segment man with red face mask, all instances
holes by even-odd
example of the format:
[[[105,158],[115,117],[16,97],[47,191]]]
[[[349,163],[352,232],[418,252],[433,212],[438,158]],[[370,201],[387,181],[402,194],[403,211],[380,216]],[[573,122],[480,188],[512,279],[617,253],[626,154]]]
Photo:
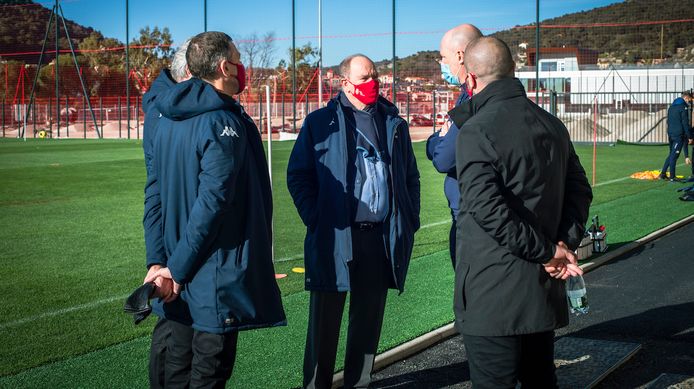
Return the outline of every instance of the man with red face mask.
[[[233,372],[239,331],[287,324],[274,274],[271,252],[272,195],[263,145],[257,128],[243,108],[233,97],[243,90],[245,76],[239,53],[228,35],[220,32],[206,32],[192,38],[185,56],[192,79],[171,86],[156,96],[156,109],[161,113],[153,140],[150,178],[158,184],[159,217],[152,221],[160,232],[158,256],[150,264],[161,267],[144,278],[146,282],[157,282],[172,288],[158,288],[161,299],[154,304],[154,313],[167,319],[169,332],[160,361],[164,364],[163,377],[154,377],[150,382],[153,387],[222,388]]]
[[[378,94],[377,72],[372,61],[363,54],[348,56],[340,65],[342,91],[323,108],[313,112],[306,118],[289,160],[287,175],[288,188],[300,216],[307,228],[304,257],[306,271],[305,288],[310,291],[309,319],[303,371],[305,388],[331,388],[341,322],[347,293],[350,292],[349,323],[345,357],[344,388],[367,387],[371,381],[371,373],[380,335],[388,287],[403,291],[415,232],[419,227],[420,193],[419,175],[406,122],[398,116],[397,107]]]

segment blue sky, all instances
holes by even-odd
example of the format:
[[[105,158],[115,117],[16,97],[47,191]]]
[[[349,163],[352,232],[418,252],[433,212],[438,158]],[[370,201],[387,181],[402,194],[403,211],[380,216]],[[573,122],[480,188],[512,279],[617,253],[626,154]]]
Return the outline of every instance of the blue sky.
[[[455,25],[466,22],[476,24],[485,34],[519,25],[531,23],[535,21],[535,0],[396,0],[396,54],[402,57],[424,50],[437,50],[443,32]],[[392,17],[392,0],[323,0],[323,57],[325,66],[335,65],[345,56],[360,51],[376,60],[390,58],[392,51],[391,47]],[[291,0],[256,0],[246,1],[208,0],[208,30],[224,31],[235,39],[242,39],[255,32],[258,36],[274,30],[276,38],[276,60],[287,58],[292,36]],[[188,37],[203,31],[203,0],[134,0],[129,2],[130,14],[130,38],[137,36],[140,28],[147,26],[169,27],[176,45]],[[63,0],[61,4],[67,18],[100,31],[106,36],[125,40],[125,0]],[[296,0],[296,23],[297,47],[310,41],[317,47],[317,32],[318,0]],[[544,19],[620,2],[613,0],[540,0],[540,18]],[[36,0],[49,7],[50,1]]]

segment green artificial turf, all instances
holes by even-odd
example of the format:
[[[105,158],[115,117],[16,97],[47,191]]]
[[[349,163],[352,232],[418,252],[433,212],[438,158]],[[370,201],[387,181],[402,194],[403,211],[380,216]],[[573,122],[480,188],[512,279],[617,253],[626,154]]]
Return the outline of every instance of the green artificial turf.
[[[3,265],[0,274],[0,341],[0,387],[146,387],[147,349],[153,318],[136,327],[122,311],[122,300],[144,277],[144,247],[141,222],[144,175],[141,146],[138,141],[0,140],[0,257]],[[275,211],[275,240],[276,270],[289,276],[279,281],[290,326],[242,333],[239,343],[239,356],[230,387],[290,387],[299,385],[306,325],[307,293],[303,291],[303,276],[290,271],[301,263],[304,230],[286,190],[285,170],[292,142],[273,143],[273,175]],[[447,248],[450,215],[442,190],[443,176],[435,171],[424,155],[424,143],[416,143],[415,148],[422,177],[422,229],[418,232],[405,294],[390,294],[380,348],[386,350],[451,320],[452,273]],[[591,215],[598,214],[608,230],[608,242],[613,245],[629,242],[694,213],[694,204],[678,201],[675,189],[684,185],[665,182],[641,181],[625,178],[635,171],[660,169],[668,148],[619,145],[597,147],[597,182]],[[590,179],[592,167],[592,146],[576,146]],[[681,167],[680,174],[690,169]]]

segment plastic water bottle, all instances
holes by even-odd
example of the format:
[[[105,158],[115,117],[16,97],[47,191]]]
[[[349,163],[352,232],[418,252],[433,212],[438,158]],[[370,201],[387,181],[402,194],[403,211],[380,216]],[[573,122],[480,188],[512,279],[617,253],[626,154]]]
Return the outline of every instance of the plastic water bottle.
[[[587,314],[589,308],[587,298],[586,288],[583,276],[579,275],[577,276],[571,277],[567,280],[566,287],[567,296],[571,312],[577,315]]]

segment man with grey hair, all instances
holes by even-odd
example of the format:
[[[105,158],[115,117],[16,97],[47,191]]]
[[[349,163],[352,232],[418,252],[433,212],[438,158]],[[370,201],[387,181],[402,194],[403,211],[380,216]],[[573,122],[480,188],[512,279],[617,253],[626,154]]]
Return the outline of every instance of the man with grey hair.
[[[441,129],[435,132],[428,138],[426,147],[427,155],[438,172],[446,174],[444,181],[444,192],[448,201],[448,205],[451,210],[452,223],[449,235],[449,251],[453,268],[455,268],[455,223],[458,211],[459,195],[456,176],[455,155],[455,142],[459,128],[448,119]],[[462,24],[447,31],[442,38],[440,44],[440,57],[439,61],[442,77],[448,84],[459,87],[461,92],[455,104],[457,106],[470,99],[470,95],[464,83],[466,72],[464,64],[464,53],[469,42],[482,36],[481,30],[470,24]]]
[[[143,145],[146,173],[145,195],[143,224],[146,249],[146,264],[148,271],[147,275],[153,274],[166,264],[166,256],[162,238],[161,221],[161,201],[158,182],[152,169],[153,151],[153,142],[157,129],[158,122],[161,115],[155,104],[157,98],[178,83],[189,79],[190,75],[187,70],[186,53],[190,38],[177,48],[169,69],[163,69],[143,98],[142,102],[145,119],[143,127]],[[159,318],[153,332],[150,351],[149,372],[150,388],[164,388],[165,378],[166,344],[171,335],[171,320],[177,320],[189,325],[190,321],[187,308],[179,303],[172,304],[177,306],[176,310],[171,309],[163,310],[163,303],[172,298],[172,285],[164,279],[160,277],[154,280],[156,286],[155,295],[163,300],[154,302],[153,307]],[[175,374],[170,370],[169,375],[169,381],[173,382]],[[190,353],[190,346],[182,354]]]
[[[222,388],[231,376],[236,358],[236,348],[239,331],[287,324],[272,263],[271,244],[272,197],[267,162],[258,129],[239,103],[233,98],[245,88],[245,70],[238,51],[228,35],[220,32],[205,32],[192,37],[186,53],[187,68],[194,78],[172,86],[156,98],[155,105],[161,114],[152,146],[152,174],[158,185],[160,202],[158,213],[160,260],[155,264],[161,267],[149,273],[144,282],[160,282],[169,293],[161,293],[156,312],[168,319],[170,334],[165,342],[164,387]]]
[[[342,91],[325,106],[307,116],[291,154],[287,170],[287,185],[299,214],[306,227],[306,237],[304,246],[305,288],[310,292],[309,319],[303,369],[305,388],[331,388],[339,335],[347,292],[350,299],[344,373],[344,388],[364,388],[370,385],[374,359],[378,347],[388,288],[396,288],[402,292],[412,250],[415,232],[419,227],[420,191],[419,176],[407,124],[398,114],[397,107],[379,95],[378,75],[373,62],[366,56],[359,54],[346,57],[340,65]]]
[[[466,83],[472,94],[471,100],[451,111],[451,117],[460,128],[456,148],[458,184],[461,194],[457,228],[457,258],[454,299],[457,330],[463,334],[472,382],[475,388],[515,388],[519,380],[523,387],[550,388],[557,387],[553,357],[554,330],[568,324],[568,311],[564,280],[582,273],[574,253],[583,236],[592,196],[592,191],[565,127],[560,121],[527,98],[522,84],[514,76],[514,64],[510,51],[504,42],[492,37],[482,37],[470,43],[465,52]]]

